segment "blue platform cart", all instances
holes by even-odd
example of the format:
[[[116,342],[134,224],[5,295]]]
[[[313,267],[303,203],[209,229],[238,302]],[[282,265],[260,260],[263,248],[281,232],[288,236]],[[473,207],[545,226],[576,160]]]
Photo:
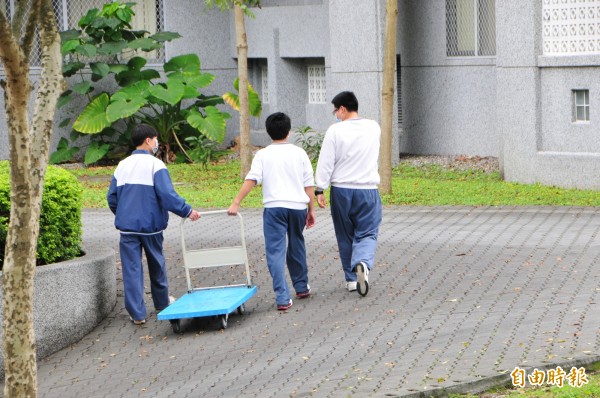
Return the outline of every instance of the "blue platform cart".
[[[237,217],[239,221],[241,240],[240,246],[209,248],[194,250],[188,250],[186,244],[184,226],[186,219],[182,219],[180,227],[180,236],[185,274],[187,280],[188,292],[158,314],[158,320],[169,320],[175,333],[181,333],[181,319],[188,318],[211,316],[219,317],[222,329],[227,328],[229,314],[237,311],[241,316],[245,311],[245,302],[257,293],[257,287],[252,285],[246,248],[243,219],[242,215],[238,213]],[[189,270],[212,267],[232,266],[234,265],[241,265],[245,267],[246,284],[204,287],[193,288]],[[202,212],[202,217],[220,214],[226,214],[226,210]],[[202,218],[197,222],[202,223]]]

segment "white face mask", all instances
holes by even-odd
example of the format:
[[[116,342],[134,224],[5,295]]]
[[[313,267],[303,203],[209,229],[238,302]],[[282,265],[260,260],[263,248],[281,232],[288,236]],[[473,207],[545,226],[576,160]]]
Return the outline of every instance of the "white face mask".
[[[157,139],[156,141],[156,145],[152,147],[153,154],[156,154],[158,150],[159,146],[159,143]]]

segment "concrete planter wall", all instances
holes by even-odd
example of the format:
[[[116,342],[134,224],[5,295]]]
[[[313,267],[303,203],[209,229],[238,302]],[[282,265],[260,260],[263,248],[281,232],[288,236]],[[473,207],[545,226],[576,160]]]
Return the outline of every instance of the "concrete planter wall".
[[[37,360],[43,358],[78,341],[86,335],[108,315],[116,304],[116,269],[115,254],[113,250],[94,248],[87,250],[84,256],[64,262],[37,267],[35,278],[34,305],[34,324],[37,347]],[[4,379],[3,355],[0,349],[0,378]],[[3,310],[0,314],[0,322],[3,322]],[[0,285],[0,295],[4,293]],[[0,299],[0,310],[3,303]]]

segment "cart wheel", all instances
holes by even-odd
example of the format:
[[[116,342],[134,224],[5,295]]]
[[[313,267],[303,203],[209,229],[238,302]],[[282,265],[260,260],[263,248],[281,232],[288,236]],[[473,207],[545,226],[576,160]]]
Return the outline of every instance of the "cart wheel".
[[[227,315],[223,315],[220,317],[221,325],[222,329],[226,329],[227,328],[228,318],[227,320]]]
[[[175,319],[170,321],[174,333],[179,334],[181,331],[181,326],[180,321],[179,319]]]
[[[237,312],[239,315],[243,315],[245,312],[245,306],[246,305],[242,304],[237,308]]]

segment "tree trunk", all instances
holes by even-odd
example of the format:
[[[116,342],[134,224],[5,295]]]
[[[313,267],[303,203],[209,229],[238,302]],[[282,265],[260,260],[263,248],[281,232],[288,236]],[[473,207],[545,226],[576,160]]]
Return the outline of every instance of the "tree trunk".
[[[7,18],[0,14],[0,58],[4,65],[6,80],[2,85],[4,90],[8,129],[11,182],[11,207],[2,277],[4,314],[3,329],[3,344],[5,368],[4,397],[37,397],[37,377],[35,343],[33,324],[33,286],[36,262],[36,252],[44,177],[48,160],[49,146],[57,100],[64,88],[61,66],[60,42],[51,0],[36,0],[32,6],[26,28],[40,31],[42,58],[42,68],[35,103],[32,122],[30,126],[28,109],[32,86],[29,80],[29,43],[27,37],[32,37],[32,32],[26,32],[22,47],[18,45],[19,39],[12,34]]]
[[[234,7],[237,52],[238,60],[239,93],[240,139],[241,178],[244,179],[250,170],[252,159],[252,150],[250,140],[249,113],[248,92],[248,66],[247,53],[248,49],[243,10],[238,3]]]
[[[392,166],[392,131],[394,88],[394,82],[396,54],[396,42],[397,26],[398,4],[397,0],[386,0],[386,23],[383,78],[382,93],[381,139],[379,172],[381,177],[380,191],[384,194],[392,194],[391,176]]]

